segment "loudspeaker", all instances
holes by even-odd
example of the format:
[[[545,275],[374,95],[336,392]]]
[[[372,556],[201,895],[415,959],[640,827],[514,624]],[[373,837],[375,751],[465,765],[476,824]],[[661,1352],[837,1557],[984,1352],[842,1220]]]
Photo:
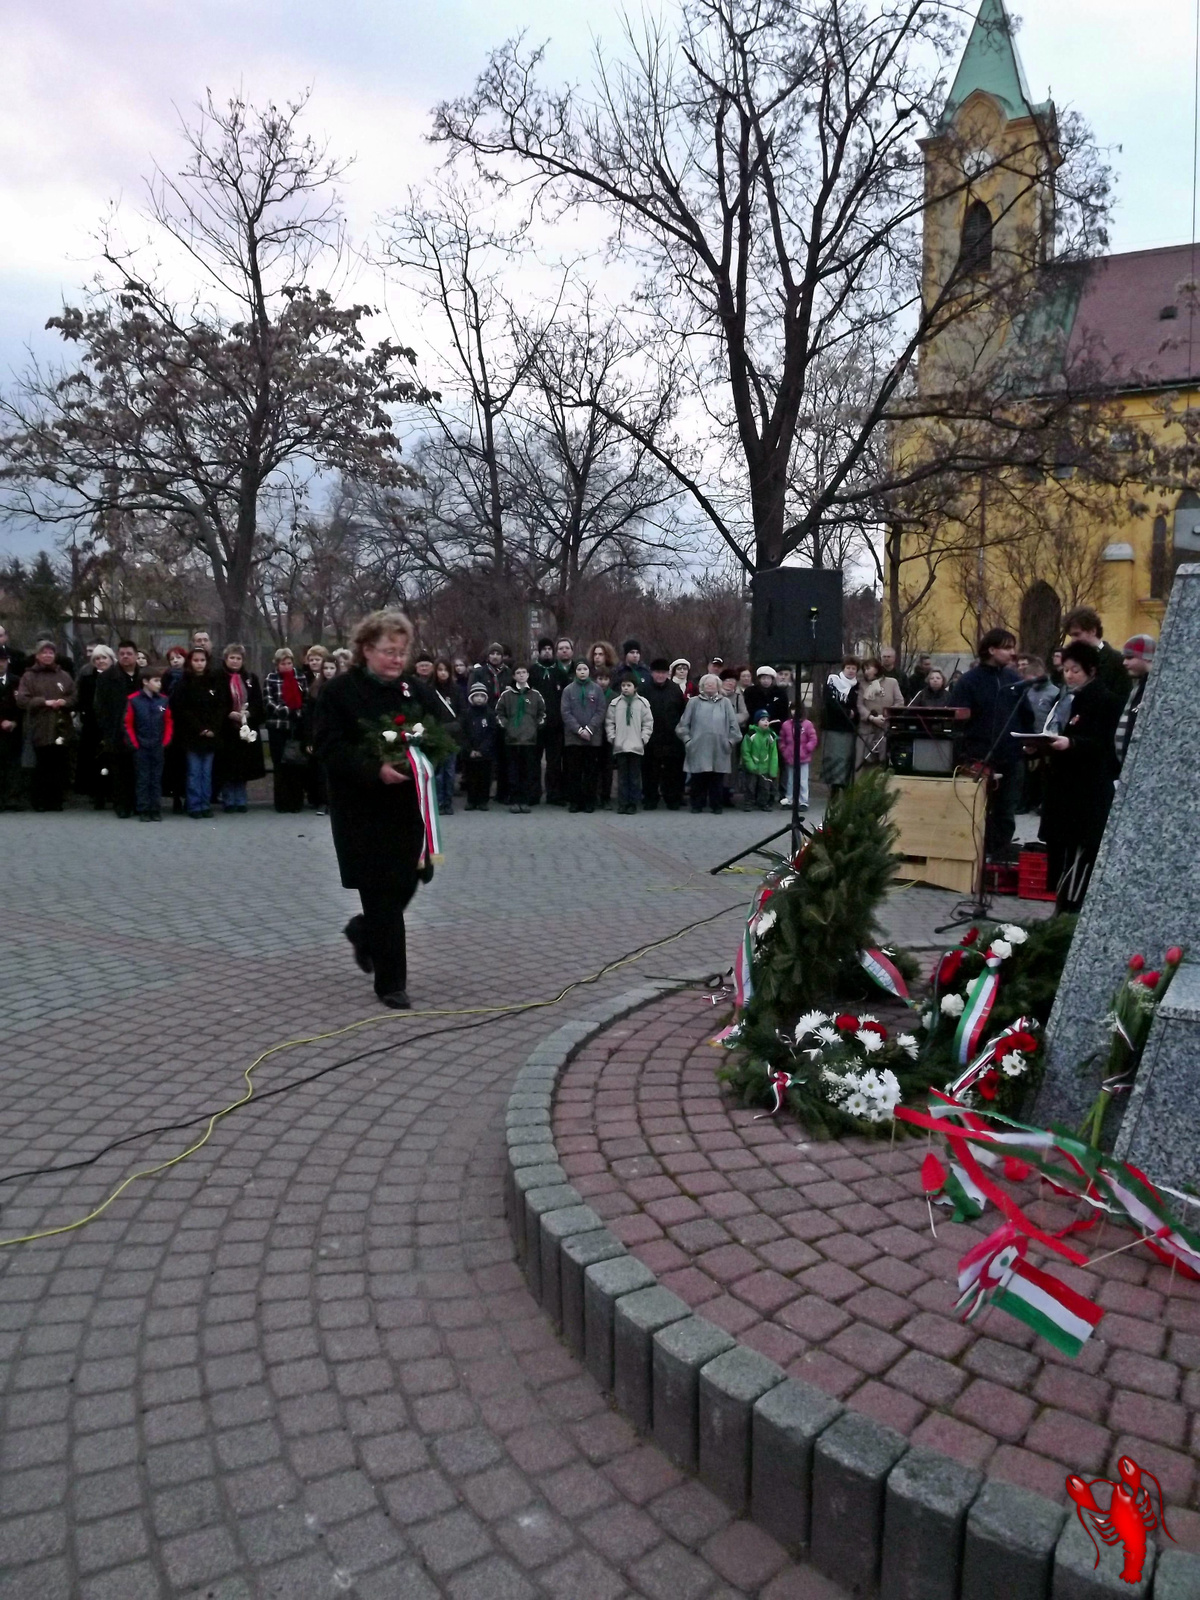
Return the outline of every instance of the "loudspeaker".
[[[782,567],[755,573],[751,579],[752,601],[751,652],[753,665],[776,662],[813,664],[839,662],[843,655],[843,575],[841,570]]]

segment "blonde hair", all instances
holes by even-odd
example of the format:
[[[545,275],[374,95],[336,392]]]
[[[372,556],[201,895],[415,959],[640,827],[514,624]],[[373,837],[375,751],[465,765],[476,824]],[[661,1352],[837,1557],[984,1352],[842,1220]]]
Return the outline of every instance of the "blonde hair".
[[[414,637],[413,625],[407,615],[398,610],[379,610],[369,614],[358,623],[351,636],[354,661],[361,666],[365,663],[364,651],[366,647],[375,645],[384,635],[401,634],[411,643]]]
[[[326,647],[319,643],[315,643],[305,648],[304,657],[306,661],[314,654],[319,656],[323,661],[330,658],[330,653]]]
[[[294,653],[289,647],[281,647],[275,651],[273,658],[273,662],[276,666],[282,661],[286,659],[294,661]]]

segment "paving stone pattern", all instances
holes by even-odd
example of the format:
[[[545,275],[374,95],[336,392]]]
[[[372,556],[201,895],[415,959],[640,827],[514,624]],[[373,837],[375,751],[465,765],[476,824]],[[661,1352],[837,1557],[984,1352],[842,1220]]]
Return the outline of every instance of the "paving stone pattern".
[[[694,990],[672,993],[583,1045],[559,1081],[554,1137],[569,1182],[667,1288],[746,1345],[866,1415],[983,1472],[1063,1502],[1065,1474],[1114,1475],[1117,1458],[1126,1453],[1159,1476],[1172,1509],[1171,1528],[1184,1548],[1200,1550],[1200,1418],[1200,1285],[1173,1275],[1138,1247],[1083,1271],[1063,1262],[1052,1270],[1106,1308],[1106,1316],[1078,1359],[1068,1359],[995,1307],[969,1328],[954,1313],[956,1267],[962,1252],[996,1225],[994,1211],[975,1225],[953,1225],[942,1212],[933,1238],[917,1171],[927,1149],[924,1139],[811,1141],[792,1119],[758,1120],[721,1091],[714,1076],[722,1056],[706,1042],[717,1014]],[[1053,1231],[1075,1215],[1028,1183],[1020,1197],[1042,1227]],[[1111,1227],[1089,1249],[1097,1255],[1132,1237]]]
[[[363,1060],[224,1119],[199,1154],[126,1192],[93,1224],[50,1240],[0,1250],[0,1595],[5,1600],[140,1600],[169,1596],[293,1600],[348,1594],[366,1600],[619,1600],[837,1599],[837,1590],[679,1471],[620,1418],[554,1335],[515,1267],[501,1205],[504,1107],[514,1072],[545,1033],[646,975],[705,972],[727,963],[739,925],[733,914],[553,1007],[421,1041],[423,1031],[476,1020],[379,1013],[339,931],[354,902],[340,887],[324,820],[255,810],[247,816],[145,827],[86,812],[0,818],[6,911],[0,975],[5,1020],[0,1174],[78,1159],[133,1131],[206,1114],[239,1095],[244,1065],[274,1043],[376,1019],[366,1027],[271,1058],[257,1070],[259,1090],[277,1088],[362,1051]],[[709,879],[706,866],[763,832],[761,816],[567,816],[457,816],[446,824],[448,860],[410,915],[413,1000],[420,1007],[510,1003],[549,995],[633,946],[748,897],[751,878]],[[144,1136],[83,1170],[0,1185],[0,1235],[62,1225],[96,1207],[125,1174],[178,1153],[191,1134]]]

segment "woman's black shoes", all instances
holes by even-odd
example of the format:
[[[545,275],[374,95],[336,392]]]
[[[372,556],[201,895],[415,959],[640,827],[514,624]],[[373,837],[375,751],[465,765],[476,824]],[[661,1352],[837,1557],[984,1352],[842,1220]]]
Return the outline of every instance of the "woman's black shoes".
[[[411,1002],[406,990],[398,990],[389,994],[377,996],[381,1003],[391,1009],[403,1010],[411,1009]]]
[[[362,915],[358,915],[350,919],[343,931],[345,936],[352,946],[356,963],[364,973],[373,973],[373,961],[366,947]]]
[[[427,884],[432,880],[435,870],[435,864],[431,857],[427,857],[425,862],[418,872],[418,878],[422,883]]]

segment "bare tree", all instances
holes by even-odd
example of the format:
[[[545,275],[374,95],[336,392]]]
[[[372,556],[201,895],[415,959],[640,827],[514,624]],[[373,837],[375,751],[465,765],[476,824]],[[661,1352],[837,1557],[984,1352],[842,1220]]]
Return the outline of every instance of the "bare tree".
[[[1065,405],[1060,391],[1009,409],[1021,384],[995,385],[995,335],[1034,292],[1035,240],[1027,239],[983,277],[968,256],[950,263],[934,294],[921,293],[921,224],[928,210],[969,194],[1003,165],[1009,217],[1053,189],[1057,248],[1065,258],[1086,255],[1100,240],[1109,179],[1082,124],[1070,117],[1052,129],[1032,118],[1029,148],[989,156],[966,141],[941,164],[929,190],[917,135],[937,126],[944,86],[930,60],[947,53],[957,36],[957,7],[942,0],[684,0],[678,28],[648,23],[619,59],[599,55],[591,93],[545,90],[537,81],[540,53],[514,41],[495,52],[471,94],[438,109],[435,136],[501,180],[526,179],[551,201],[599,205],[614,221],[613,248],[648,268],[641,296],[658,370],[658,418],[677,422],[673,441],[663,432],[654,448],[746,568],[775,566],[795,549],[820,550],[825,526],[936,466],[931,459],[896,470],[892,453],[877,449],[880,432],[900,417],[962,419],[940,441],[938,466],[961,470],[1020,454]],[[986,323],[964,370],[913,405],[915,361],[954,328]],[[802,445],[824,374],[847,361],[857,366],[859,400],[839,430]],[[705,418],[737,441],[736,483],[712,474],[691,423]],[[640,420],[628,406],[612,413],[636,438]],[[797,471],[798,449],[814,470]]]
[[[264,494],[288,492],[299,502],[312,472],[334,469],[390,485],[411,481],[400,463],[388,407],[421,396],[409,370],[415,354],[386,340],[367,348],[363,326],[372,309],[362,304],[339,306],[318,277],[328,278],[341,256],[342,222],[333,186],[341,169],[299,125],[305,101],[256,109],[237,98],[219,107],[210,96],[196,123],[182,128],[189,158],[177,177],[158,169],[150,184],[148,218],[160,238],[199,284],[190,298],[174,294],[157,267],[142,270],[137,255],[105,235],[101,274],[82,308],[68,306],[47,324],[80,352],[75,370],[30,373],[17,397],[4,405],[10,428],[0,442],[2,469],[24,510],[52,522],[71,522],[116,508],[159,517],[183,546],[202,552],[217,589],[227,636],[241,635],[262,550],[259,522]]]

